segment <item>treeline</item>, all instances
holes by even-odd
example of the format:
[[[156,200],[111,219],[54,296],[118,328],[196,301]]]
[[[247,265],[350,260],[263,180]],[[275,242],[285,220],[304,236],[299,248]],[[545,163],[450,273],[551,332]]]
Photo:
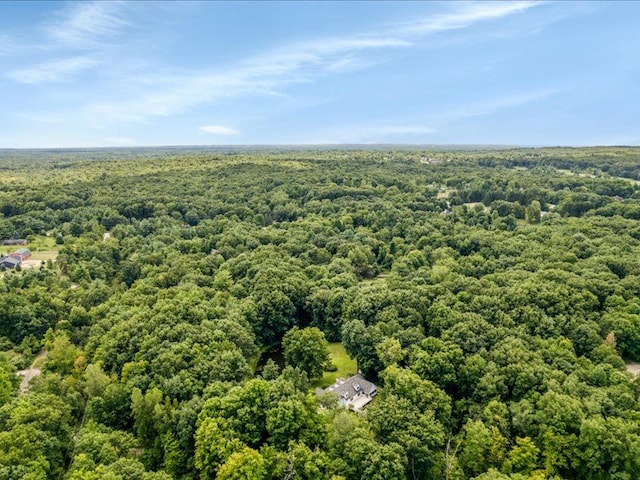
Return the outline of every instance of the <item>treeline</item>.
[[[625,361],[640,360],[640,195],[627,170],[640,159],[640,150],[623,148],[515,150],[464,152],[379,151],[133,152],[50,153],[30,163],[22,156],[1,159],[0,237],[52,235],[60,251],[53,268],[0,273],[0,435],[0,479],[360,479],[632,479],[640,476],[640,381],[625,370]],[[367,378],[378,383],[380,393],[362,414],[343,411],[332,396],[317,397],[310,388],[319,371],[294,364],[256,368],[261,352],[280,343],[287,332],[309,331],[316,326],[329,341],[342,343]],[[47,353],[34,364],[43,369],[27,394],[19,394],[16,370],[28,367],[42,349]]]

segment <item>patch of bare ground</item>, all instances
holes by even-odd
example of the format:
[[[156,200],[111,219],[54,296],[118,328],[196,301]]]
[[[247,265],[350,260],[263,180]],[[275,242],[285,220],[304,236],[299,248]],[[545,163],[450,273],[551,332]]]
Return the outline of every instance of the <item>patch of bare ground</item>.
[[[632,362],[630,362],[626,364],[626,370],[636,375],[640,374],[640,363]]]
[[[30,386],[30,381],[41,374],[41,368],[35,368],[36,363],[41,363],[41,361],[46,355],[46,351],[42,350],[36,358],[32,364],[30,368],[16,372],[17,375],[23,377],[23,379],[19,387],[19,394],[22,395],[28,393]]]

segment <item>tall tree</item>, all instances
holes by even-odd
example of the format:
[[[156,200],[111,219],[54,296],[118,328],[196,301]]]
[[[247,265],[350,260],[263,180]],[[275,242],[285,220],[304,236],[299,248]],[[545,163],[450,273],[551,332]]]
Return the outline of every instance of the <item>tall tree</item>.
[[[310,327],[301,329],[294,327],[285,334],[282,344],[285,358],[288,364],[295,368],[299,368],[307,373],[310,378],[318,378],[322,376],[323,368],[329,360],[329,356],[328,343],[323,332],[315,327]]]

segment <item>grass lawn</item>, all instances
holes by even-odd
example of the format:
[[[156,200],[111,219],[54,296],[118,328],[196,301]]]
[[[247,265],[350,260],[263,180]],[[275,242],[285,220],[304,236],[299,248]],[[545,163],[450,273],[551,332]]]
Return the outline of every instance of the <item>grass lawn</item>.
[[[325,388],[334,383],[337,378],[345,378],[357,373],[357,362],[349,356],[341,343],[329,343],[329,349],[331,362],[337,367],[337,371],[333,372],[324,372],[322,378],[313,382],[313,387]]]
[[[578,176],[588,178],[596,178],[596,175],[586,172],[574,172],[568,169],[556,169],[557,172],[567,175]]]
[[[34,260],[45,261],[50,260],[54,260],[56,259],[58,255],[58,251],[56,250],[41,250],[43,251],[38,251],[32,252],[32,255],[30,259]]]
[[[437,199],[447,199],[451,197],[451,194],[455,192],[455,189],[447,189],[445,190],[441,190],[437,192]]]
[[[491,209],[483,204],[482,202],[469,202],[467,203],[463,203],[470,209],[472,209],[479,205],[480,207],[481,205],[484,213],[489,213]]]

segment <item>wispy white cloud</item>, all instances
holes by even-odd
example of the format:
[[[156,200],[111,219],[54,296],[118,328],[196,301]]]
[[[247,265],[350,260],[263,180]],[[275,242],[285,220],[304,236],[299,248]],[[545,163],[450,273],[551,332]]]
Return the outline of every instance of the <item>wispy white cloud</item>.
[[[492,3],[463,3],[452,12],[431,17],[422,21],[392,26],[382,33],[366,32],[349,36],[322,39],[289,45],[243,61],[223,71],[213,72],[190,72],[165,78],[157,75],[158,88],[147,87],[131,101],[94,104],[89,107],[90,111],[116,120],[145,121],[150,118],[180,113],[198,105],[232,97],[256,95],[281,95],[282,90],[289,85],[309,82],[319,77],[341,71],[365,68],[373,63],[372,54],[379,53],[385,49],[410,48],[419,37],[444,30],[466,28],[478,22],[500,18],[529,9],[539,4],[532,2]]]
[[[427,115],[422,119],[427,125],[421,123],[411,124],[391,124],[363,126],[359,125],[344,125],[324,133],[324,139],[320,141],[302,142],[303,143],[327,143],[331,144],[348,143],[377,143],[411,141],[426,142],[429,135],[445,130],[451,124],[474,117],[489,115],[505,110],[522,107],[536,102],[540,102],[566,91],[562,89],[542,89],[530,91],[513,93],[468,103],[461,106],[443,106],[438,109],[442,112]]]
[[[236,136],[241,134],[238,130],[228,127],[220,125],[207,125],[209,126],[204,126],[198,127],[201,131],[215,135],[226,136]]]
[[[20,45],[19,49],[25,52],[26,59],[31,55],[40,57],[44,51],[56,55],[60,58],[38,63],[11,71],[4,76],[22,83],[32,84],[50,82],[59,82],[70,79],[73,75],[96,66],[104,62],[109,48],[115,46],[114,42],[132,25],[126,18],[126,3],[118,1],[96,1],[92,2],[70,2],[41,28],[45,35],[37,43]],[[10,39],[0,36],[0,55],[4,52],[15,54],[18,48]]]
[[[358,54],[367,51],[389,48],[407,47],[413,44],[404,39],[387,36],[382,37],[371,35],[364,35],[348,38],[333,38],[310,42],[305,42],[288,46],[244,61],[241,65],[241,69],[247,74],[254,76],[266,75],[271,76],[281,76],[296,72],[308,71],[312,73],[319,73],[326,72],[355,59]]]
[[[457,3],[453,11],[421,19],[392,27],[397,34],[415,35],[420,36],[450,30],[454,30],[466,28],[480,22],[497,19],[525,11],[532,8],[543,4],[545,2],[523,1],[514,1],[512,2],[465,2]]]
[[[238,97],[261,96],[283,96],[288,86],[314,81],[320,77],[346,71],[363,69],[378,62],[384,52],[411,48],[428,35],[447,30],[463,29],[478,23],[505,17],[521,12],[540,4],[531,2],[493,3],[474,3],[457,4],[446,13],[409,23],[397,24],[373,31],[344,36],[290,44],[238,62],[226,68],[214,70],[173,71],[166,74],[151,66],[145,69],[151,74],[140,77],[131,71],[122,73],[118,78],[127,78],[127,90],[120,91],[119,100],[94,101],[73,114],[77,117],[83,114],[91,122],[99,118],[101,125],[125,121],[145,122],[154,118],[178,114],[201,105]],[[129,4],[125,2],[86,2],[71,3],[46,26],[46,32],[54,44],[69,56],[13,71],[8,74],[10,78],[25,83],[59,82],[92,68],[99,72],[98,67],[110,57],[104,53],[120,41],[136,24]],[[421,125],[383,125],[359,132],[362,141],[371,138],[430,134],[431,128]],[[218,135],[239,135],[238,131],[221,126],[211,125],[200,128],[206,132]]]
[[[512,108],[516,108],[547,99],[565,91],[562,89],[538,89],[530,91],[513,93],[491,98],[485,100],[472,102],[455,108],[447,109],[445,114],[433,116],[445,122],[455,121],[478,116],[489,115],[498,111]]]
[[[93,67],[98,64],[98,60],[85,56],[78,56],[74,57],[64,58],[50,61],[24,69],[19,69],[9,72],[7,76],[19,82],[29,84],[34,84],[46,82],[57,82],[62,81],[75,74]]]
[[[407,42],[391,39],[359,38],[349,42],[345,40],[326,44],[320,42],[300,44],[266,54],[243,61],[224,71],[211,73],[191,73],[184,75],[157,76],[155,80],[159,88],[147,85],[144,93],[134,100],[120,103],[101,103],[90,107],[92,111],[118,120],[143,121],[151,117],[166,116],[182,112],[198,105],[232,97],[257,95],[266,96],[280,96],[283,88],[289,85],[307,82],[318,76],[332,73],[337,69],[355,68],[355,61],[351,56],[364,49],[375,49],[405,46]]]
[[[123,12],[126,6],[125,2],[115,1],[110,2],[102,1],[86,2],[70,3],[68,7],[47,25],[46,32],[57,41],[78,48],[94,48],[102,44],[107,43],[120,35],[125,28],[131,26]]]
[[[412,43],[404,39],[399,38],[392,36],[375,36],[371,34],[345,38],[341,38],[327,39],[320,41],[304,43],[300,44],[299,48],[321,55],[331,56],[337,52],[366,50],[367,49],[387,47],[401,47],[413,45]]]

